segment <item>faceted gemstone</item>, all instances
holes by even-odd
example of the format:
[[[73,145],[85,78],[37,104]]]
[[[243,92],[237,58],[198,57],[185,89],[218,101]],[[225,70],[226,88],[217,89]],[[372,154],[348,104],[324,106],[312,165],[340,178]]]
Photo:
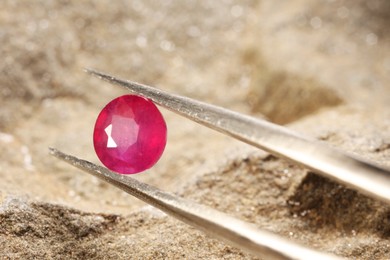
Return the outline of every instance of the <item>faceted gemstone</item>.
[[[93,137],[95,151],[101,162],[108,168],[116,172],[123,174],[132,174],[140,172],[150,168],[158,161],[162,154],[166,145],[167,131],[166,124],[160,112],[153,102],[145,98],[134,95],[124,95],[113,100],[104,107],[96,120]]]

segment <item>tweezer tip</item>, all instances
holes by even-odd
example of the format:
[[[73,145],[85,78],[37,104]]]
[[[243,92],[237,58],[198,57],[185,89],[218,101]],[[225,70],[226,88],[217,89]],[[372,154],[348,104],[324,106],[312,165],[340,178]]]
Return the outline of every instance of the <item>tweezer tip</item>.
[[[106,75],[99,71],[95,69],[91,68],[84,68],[84,71],[89,74],[95,76],[100,77],[102,77],[106,76],[106,77],[109,75]]]
[[[103,80],[111,83],[115,83],[115,81],[117,85],[118,84],[117,81],[119,81],[118,79],[112,76],[99,71],[91,68],[84,68],[84,71],[89,74]]]
[[[65,160],[69,160],[70,157],[73,157],[69,155],[64,153],[59,150],[55,148],[50,147],[48,148],[49,150],[49,154],[60,159]]]
[[[52,147],[48,147],[49,151],[49,154],[53,156],[61,159],[62,157],[62,159],[66,157],[66,155],[59,150],[55,148]]]
[[[95,73],[96,72],[98,71],[92,68],[85,67],[84,70],[84,72],[91,74]]]
[[[58,152],[58,150],[52,147],[48,147],[49,151],[49,154],[54,155]]]

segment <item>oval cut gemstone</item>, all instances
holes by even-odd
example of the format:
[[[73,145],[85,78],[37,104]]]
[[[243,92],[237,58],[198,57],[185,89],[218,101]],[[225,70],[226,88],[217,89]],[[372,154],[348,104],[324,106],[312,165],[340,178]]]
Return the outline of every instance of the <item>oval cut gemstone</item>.
[[[166,124],[160,112],[153,102],[145,98],[134,95],[124,95],[113,100],[106,105],[100,113],[96,121],[93,136],[94,147],[97,155],[102,163],[111,170],[123,174],[132,174],[140,172],[150,168],[159,160],[165,148],[167,136],[167,129]]]

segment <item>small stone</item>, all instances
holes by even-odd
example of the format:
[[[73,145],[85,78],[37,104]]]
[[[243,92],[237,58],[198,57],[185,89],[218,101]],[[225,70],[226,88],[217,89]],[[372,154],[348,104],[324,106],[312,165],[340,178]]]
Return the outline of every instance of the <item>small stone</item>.
[[[152,167],[160,158],[165,148],[167,136],[167,129],[165,121],[160,112],[153,102],[145,98],[134,95],[124,95],[113,100],[104,107],[96,120],[93,137],[95,151],[100,160],[107,168],[118,173],[125,174],[132,174],[141,172]]]

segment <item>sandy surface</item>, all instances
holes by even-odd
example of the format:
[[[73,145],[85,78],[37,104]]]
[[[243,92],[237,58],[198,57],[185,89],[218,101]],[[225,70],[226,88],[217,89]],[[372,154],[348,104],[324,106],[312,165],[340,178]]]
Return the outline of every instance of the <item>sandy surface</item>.
[[[101,108],[109,101],[126,91],[93,78],[83,72],[83,67],[92,67],[125,78],[153,85],[170,91],[280,123],[336,148],[390,167],[390,4],[387,0],[257,1],[126,1],[5,1],[0,2],[0,178],[0,259],[62,258],[75,259],[253,259],[250,255],[207,236],[114,188],[49,156],[47,147],[51,146],[99,164],[91,141],[94,122]],[[162,110],[167,122],[169,134],[167,149],[156,167],[133,177],[162,189],[213,207],[263,228],[324,251],[355,259],[388,259],[390,255],[390,207],[285,161],[281,160],[166,111]]]

